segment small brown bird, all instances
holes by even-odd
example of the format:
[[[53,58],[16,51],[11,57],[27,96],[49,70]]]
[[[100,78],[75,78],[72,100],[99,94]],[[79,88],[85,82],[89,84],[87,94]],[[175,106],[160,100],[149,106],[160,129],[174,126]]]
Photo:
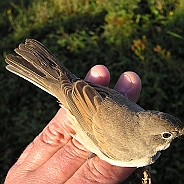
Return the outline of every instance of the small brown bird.
[[[100,158],[108,162],[113,165],[129,167],[140,167],[154,163],[160,155],[160,151],[168,148],[173,139],[184,134],[184,125],[176,118],[169,114],[156,111],[147,111],[131,101],[121,94],[114,90],[106,87],[88,82],[78,78],[62,65],[56,57],[38,41],[31,39],[26,39],[25,44],[21,44],[14,51],[21,56],[7,55],[6,60],[8,64],[6,68],[10,71],[18,75],[31,82],[52,95],[56,97],[67,111],[67,117],[72,123],[72,127],[76,133],[72,136],[87,148],[90,152],[94,153]]]

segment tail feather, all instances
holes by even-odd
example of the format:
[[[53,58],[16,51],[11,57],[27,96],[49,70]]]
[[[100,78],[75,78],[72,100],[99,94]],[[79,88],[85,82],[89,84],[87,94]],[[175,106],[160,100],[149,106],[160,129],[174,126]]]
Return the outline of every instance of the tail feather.
[[[38,41],[31,39],[26,39],[26,40],[25,44],[20,44],[19,47],[15,49],[15,52],[21,56],[7,55],[5,60],[9,64],[6,68],[10,71],[16,74],[34,84],[43,90],[56,97],[61,103],[65,103],[64,95],[62,98],[61,91],[61,81],[67,80],[71,82],[71,86],[72,85],[72,81],[77,80],[77,77],[70,72],[66,67],[62,65],[56,57],[46,48],[40,43]]]
[[[73,74],[63,65],[61,63],[46,47],[36,40],[32,39],[26,39],[26,40],[25,44],[20,44],[18,48],[15,49],[15,52],[21,56],[25,59],[32,63],[38,67],[45,70],[46,73],[47,71],[49,75],[58,78],[60,75],[61,77],[61,71],[71,80],[77,78],[74,74]]]
[[[42,71],[36,69],[34,66],[29,63],[27,63],[27,68],[25,65],[24,67],[25,60],[22,58],[17,56],[9,55],[6,58],[6,62],[10,64],[6,66],[6,69],[10,71],[32,83],[48,93],[56,97],[57,99],[57,96],[53,93],[46,83],[43,82],[43,78],[45,77],[45,74],[41,72]],[[47,83],[47,80],[46,81]]]

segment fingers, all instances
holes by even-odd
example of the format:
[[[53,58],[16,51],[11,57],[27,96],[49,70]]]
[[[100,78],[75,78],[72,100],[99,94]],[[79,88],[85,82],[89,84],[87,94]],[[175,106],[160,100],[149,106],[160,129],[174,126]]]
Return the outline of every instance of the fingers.
[[[141,91],[141,81],[139,77],[136,73],[129,71],[124,73],[119,77],[119,78],[114,88],[116,90],[123,94],[127,97],[132,101],[135,102],[137,101]],[[92,67],[85,77],[85,80],[88,81],[95,83],[100,84],[107,87],[110,81],[110,74],[108,70],[105,66],[101,65],[97,65],[93,67]]]
[[[32,164],[29,164],[29,170],[34,170],[36,166],[39,167],[41,165],[47,160],[56,152],[68,142],[71,138],[70,134],[73,130],[67,125],[68,122],[65,115],[66,113],[64,109],[60,109],[53,119],[50,122],[44,129],[34,140],[28,147],[28,150],[30,146],[31,148],[31,153],[29,153],[27,157],[23,156],[23,160],[21,154],[21,156],[17,164],[21,164],[25,159],[28,161],[30,157],[31,159]],[[23,155],[27,155],[26,150],[23,154]],[[35,163],[36,165],[35,167],[34,165]]]
[[[29,144],[27,148],[23,152],[18,160],[10,170],[8,173],[6,180],[7,183],[19,183],[21,177],[24,178],[24,177],[28,179],[30,175],[36,171],[36,173],[34,177],[38,179],[39,182],[42,178],[47,178],[49,177],[44,174],[49,172],[47,171],[58,164],[55,164],[57,159],[55,155],[58,151],[62,149],[67,143],[71,141],[72,137],[71,138],[70,133],[73,133],[73,131],[68,125],[68,121],[65,115],[66,115],[66,111],[65,110],[61,108],[55,116],[39,135],[35,138],[33,142]],[[53,174],[53,179],[56,174],[57,175],[59,171],[56,171],[55,175]],[[44,166],[47,165],[47,167]]]
[[[104,86],[108,86],[108,85],[110,81],[110,74],[107,68],[103,65],[96,65],[90,69],[86,76],[84,80],[98,84],[100,84]]]
[[[114,88],[116,90],[123,94],[127,97],[132,101],[135,102],[137,101],[141,91],[141,81],[139,77],[136,73],[129,71],[130,72],[126,72],[121,75],[118,80]]]
[[[75,183],[78,184],[82,183],[95,184],[115,184],[120,183],[126,179],[134,172],[136,168],[130,167],[128,168],[115,166],[108,163],[104,161],[99,159],[100,158],[96,156],[86,161],[74,174],[70,179],[65,182],[65,184],[71,184]]]

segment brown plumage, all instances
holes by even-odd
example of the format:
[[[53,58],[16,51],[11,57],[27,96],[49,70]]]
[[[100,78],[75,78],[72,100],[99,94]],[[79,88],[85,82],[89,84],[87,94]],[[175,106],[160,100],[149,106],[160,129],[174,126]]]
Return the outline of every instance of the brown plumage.
[[[67,110],[67,117],[72,123],[72,128],[77,132],[73,136],[90,151],[94,153],[102,159],[114,165],[130,167],[138,167],[148,165],[155,162],[160,155],[160,151],[168,148],[172,140],[184,133],[184,126],[177,118],[165,113],[154,111],[146,111],[142,108],[128,99],[126,97],[112,89],[88,82],[78,78],[65,67],[60,62],[53,54],[40,43],[38,41],[31,39],[27,39],[25,44],[21,44],[14,50],[19,56],[7,55],[6,60],[8,64],[6,68],[10,71],[26,79],[57,98],[65,109]]]

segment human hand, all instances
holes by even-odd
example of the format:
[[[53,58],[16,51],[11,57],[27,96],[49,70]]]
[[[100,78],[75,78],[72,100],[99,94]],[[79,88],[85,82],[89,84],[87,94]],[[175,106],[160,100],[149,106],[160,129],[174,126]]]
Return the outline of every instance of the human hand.
[[[100,159],[96,156],[89,159],[89,151],[85,149],[82,145],[69,135],[74,131],[70,128],[69,123],[66,117],[66,112],[62,107],[55,116],[39,135],[26,148],[18,160],[9,171],[4,184],[32,184],[36,183],[45,184],[73,184],[73,183],[77,184],[86,183],[91,184],[96,183],[114,184],[119,183],[125,180],[136,168],[126,168],[114,166]],[[137,101],[141,88],[141,82],[139,77],[134,72],[126,72],[121,75],[114,88],[116,90],[122,93],[135,103]],[[110,76],[108,70],[103,65],[96,65],[88,73],[85,80],[107,86],[110,81]]]

